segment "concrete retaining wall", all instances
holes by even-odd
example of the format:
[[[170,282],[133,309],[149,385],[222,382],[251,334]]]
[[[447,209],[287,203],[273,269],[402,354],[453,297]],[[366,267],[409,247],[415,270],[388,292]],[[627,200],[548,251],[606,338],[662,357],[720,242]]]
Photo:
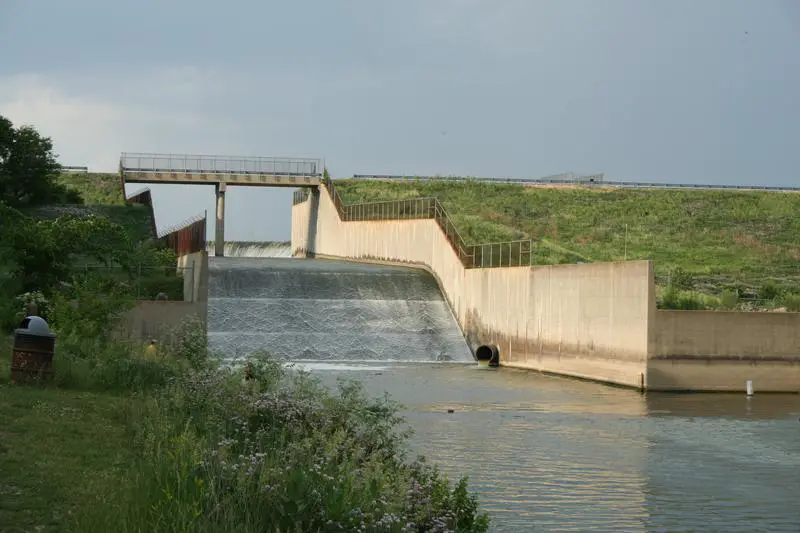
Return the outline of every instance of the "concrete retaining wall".
[[[205,325],[207,313],[207,303],[198,302],[159,301],[138,301],[135,307],[124,316],[122,322],[122,330],[130,338],[140,340],[144,342],[154,339],[163,341],[179,326],[187,319],[193,316],[197,318]]]
[[[430,219],[386,221],[342,222],[328,192],[313,193],[308,201],[295,205],[292,212],[292,248],[296,257],[309,255],[353,260],[410,264],[428,269],[437,279],[472,349],[483,343],[494,342],[500,347],[502,364],[640,387],[645,380],[649,339],[648,332],[654,306],[654,290],[651,264],[647,261],[556,266],[465,269],[435,221]]]
[[[434,274],[472,349],[485,342],[499,345],[503,365],[568,375],[651,390],[744,391],[746,380],[752,380],[757,391],[800,392],[800,313],[771,313],[656,310],[653,269],[650,261],[480,269],[465,269],[434,219],[342,222],[328,193],[324,189],[292,208],[292,249],[295,256],[316,256],[358,261],[416,265]]]
[[[147,341],[154,339],[162,341],[177,327],[190,317],[195,317],[200,320],[204,327],[207,323],[208,307],[208,281],[209,273],[207,252],[203,251],[181,256],[178,260],[178,268],[184,270],[184,301],[138,301],[135,307],[122,318],[121,329],[123,333],[131,338]]]
[[[755,390],[800,392],[800,313],[772,313],[658,310],[652,331],[653,340],[652,353],[648,366],[647,385],[654,390],[729,390],[744,391],[746,380],[753,380]]]
[[[200,251],[178,257],[177,265],[178,269],[183,271],[184,275],[184,301],[189,302],[208,302],[208,296],[209,266],[208,252],[204,251]]]

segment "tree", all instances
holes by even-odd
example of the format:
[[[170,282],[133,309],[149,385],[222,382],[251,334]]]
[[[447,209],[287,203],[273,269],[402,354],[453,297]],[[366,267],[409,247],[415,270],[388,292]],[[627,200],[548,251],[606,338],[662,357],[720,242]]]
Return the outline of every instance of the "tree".
[[[53,152],[53,144],[51,138],[41,136],[34,127],[25,125],[15,128],[10,120],[0,115],[0,201],[15,207],[35,206],[50,203],[81,203],[81,198],[77,193],[68,190],[62,185],[56,182],[60,167]]]

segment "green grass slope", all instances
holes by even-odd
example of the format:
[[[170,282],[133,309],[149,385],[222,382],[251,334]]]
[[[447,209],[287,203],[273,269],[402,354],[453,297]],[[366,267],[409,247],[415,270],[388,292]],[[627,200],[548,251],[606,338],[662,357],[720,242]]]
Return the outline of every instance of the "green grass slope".
[[[111,173],[84,173],[70,172],[60,174],[57,180],[57,182],[79,193],[84,200],[85,204],[92,205],[102,204],[105,205],[120,205],[124,204],[124,198],[119,175]]]
[[[150,211],[148,207],[143,205],[50,205],[24,209],[23,213],[38,219],[53,219],[63,215],[71,214],[80,217],[87,216],[91,214],[105,218],[124,227],[134,242],[140,242],[152,236]]]
[[[546,188],[476,182],[456,183],[335,180],[344,203],[354,203],[431,196],[437,197],[451,214],[460,232],[469,244],[532,238],[536,243],[536,264],[611,261],[626,259],[654,259],[658,283],[664,285],[678,277],[678,288],[719,295],[725,290],[759,293],[777,289],[784,292],[800,292],[800,194],[741,191]]]
[[[25,213],[36,218],[50,219],[67,214],[72,214],[78,216],[87,216],[91,214],[104,217],[123,226],[135,242],[142,241],[152,236],[152,221],[150,211],[146,206],[125,204],[124,197],[119,176],[115,174],[101,173],[62,173],[56,181],[77,192],[84,199],[84,205],[53,205],[24,209]]]

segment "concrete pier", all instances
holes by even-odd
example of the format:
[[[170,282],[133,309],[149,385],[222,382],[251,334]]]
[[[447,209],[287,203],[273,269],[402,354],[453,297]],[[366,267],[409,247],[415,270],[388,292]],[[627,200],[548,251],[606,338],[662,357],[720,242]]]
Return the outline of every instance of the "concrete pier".
[[[215,256],[220,257],[224,256],[224,230],[225,208],[225,202],[226,182],[221,182],[215,185],[216,195],[216,214],[215,237]]]

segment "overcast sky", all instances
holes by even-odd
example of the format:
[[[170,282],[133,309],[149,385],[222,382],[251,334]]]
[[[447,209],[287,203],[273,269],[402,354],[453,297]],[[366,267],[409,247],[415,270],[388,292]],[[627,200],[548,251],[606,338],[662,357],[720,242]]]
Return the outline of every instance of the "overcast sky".
[[[339,0],[245,1],[175,0],[120,2],[105,0],[0,0],[0,112],[18,124],[30,123],[54,140],[63,165],[88,165],[92,171],[115,171],[121,151],[324,157],[334,178],[359,173],[443,174],[536,177],[563,172],[606,173],[606,179],[619,180],[800,185],[800,0]],[[239,187],[228,191],[226,237],[230,240],[280,240],[289,239],[291,191]],[[152,186],[160,229],[207,209],[213,214],[212,187]]]

